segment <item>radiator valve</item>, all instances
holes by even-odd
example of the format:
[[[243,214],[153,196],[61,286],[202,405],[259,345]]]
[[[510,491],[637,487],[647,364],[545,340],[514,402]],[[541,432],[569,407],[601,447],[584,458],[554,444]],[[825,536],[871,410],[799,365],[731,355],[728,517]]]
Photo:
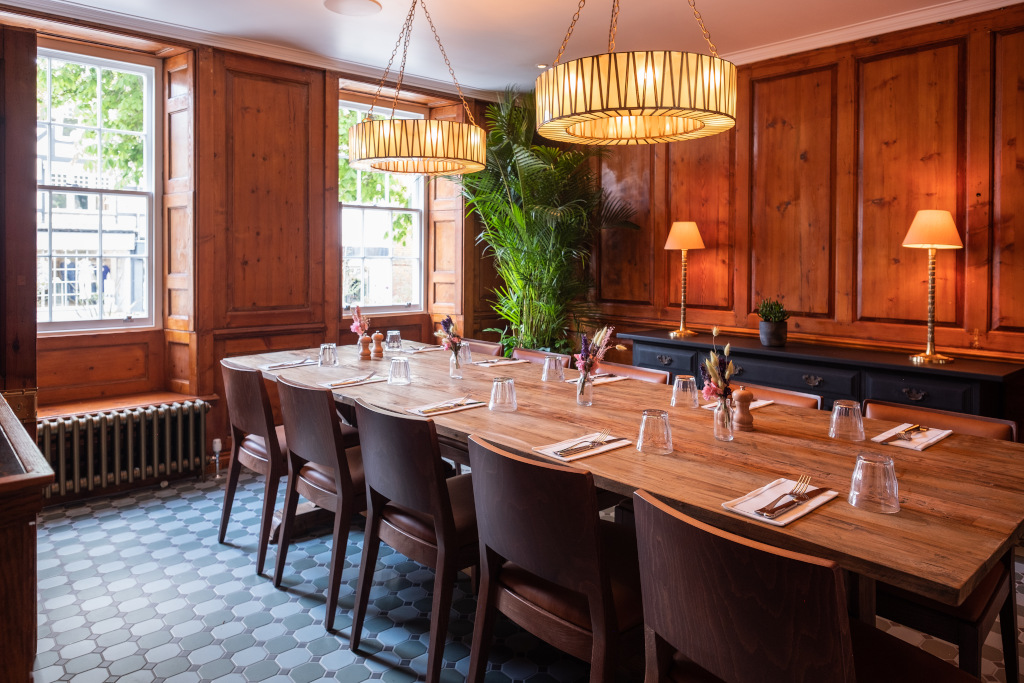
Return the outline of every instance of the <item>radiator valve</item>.
[[[212,442],[212,446],[214,454],[220,454],[222,446],[222,442],[220,438],[215,438]]]

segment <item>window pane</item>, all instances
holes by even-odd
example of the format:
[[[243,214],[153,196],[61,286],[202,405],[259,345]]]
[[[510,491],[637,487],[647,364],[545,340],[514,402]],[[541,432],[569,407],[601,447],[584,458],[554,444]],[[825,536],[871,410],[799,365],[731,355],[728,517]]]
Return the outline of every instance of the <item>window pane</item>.
[[[56,122],[89,126],[96,126],[98,122],[97,111],[97,69],[91,66],[52,59],[51,64],[52,94],[51,96],[52,120]]]
[[[364,299],[365,283],[366,278],[363,269],[363,259],[352,258],[344,260],[343,267],[343,305],[347,307],[357,305],[365,305]]]
[[[126,133],[117,133],[103,132],[102,137],[103,177],[103,187],[114,189],[143,189],[145,165],[145,140],[143,136]]]
[[[102,70],[102,87],[101,98],[103,127],[118,130],[144,132],[144,79],[142,75],[107,69]]]
[[[48,85],[49,59],[45,57],[37,57],[37,119],[40,121],[49,121],[49,94]]]
[[[148,299],[146,264],[144,259],[124,258],[104,258],[101,272],[103,296],[103,317],[113,319],[123,319],[129,316],[136,317],[144,317],[148,314],[146,303]]]
[[[44,255],[49,254],[50,249],[49,240],[49,224],[50,200],[49,193],[44,191],[38,191],[37,196],[36,218],[37,230],[37,255]]]
[[[403,259],[395,259],[392,261],[393,303],[398,304],[414,303],[420,301],[420,265],[419,260]]]
[[[348,139],[348,130],[360,120],[361,114],[354,110],[343,108],[339,109],[339,200],[343,203],[354,203],[358,201],[358,172],[349,166],[348,157],[349,152]]]
[[[418,198],[414,193],[420,192],[421,180],[418,176],[394,175],[390,175],[388,179],[389,181],[389,197],[387,203],[390,206],[394,206],[406,208],[412,208],[420,203]]]
[[[49,301],[50,279],[50,259],[46,257],[37,258],[37,322],[50,322]]]
[[[343,257],[358,257],[363,255],[363,216],[364,212],[360,209],[355,209],[343,208],[341,221],[342,227],[342,235]]]
[[[98,140],[96,131],[67,126],[58,126],[51,129],[54,136],[50,180],[50,185],[89,187],[99,187],[98,158]]]
[[[40,124],[36,127],[37,147],[37,166],[36,174],[37,182],[41,184],[52,184],[50,180],[50,145],[49,126]]]
[[[389,259],[365,259],[366,281],[366,292],[364,302],[365,306],[384,306],[393,304],[392,263]]]
[[[55,256],[53,260],[52,290],[53,302],[53,321],[77,321],[98,319],[99,284],[96,258],[68,254]]]
[[[53,253],[78,254],[99,254],[99,198],[96,194],[54,192],[51,196],[52,245]]]
[[[147,239],[149,219],[148,214],[148,200],[144,197],[114,195],[106,194],[103,198],[103,213],[102,220],[104,256],[143,256],[148,254]]]
[[[359,203],[366,205],[378,205],[384,203],[385,193],[386,174],[381,173],[361,172],[360,185],[361,194]]]

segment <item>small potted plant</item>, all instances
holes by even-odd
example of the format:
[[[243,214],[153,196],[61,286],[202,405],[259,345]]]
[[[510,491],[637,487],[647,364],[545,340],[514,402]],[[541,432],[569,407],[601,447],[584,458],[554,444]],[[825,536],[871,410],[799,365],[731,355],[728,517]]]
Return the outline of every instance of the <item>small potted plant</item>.
[[[764,346],[775,347],[786,345],[788,327],[787,322],[789,315],[784,306],[780,301],[772,299],[763,299],[757,309],[757,313],[761,319],[759,326],[760,341]]]

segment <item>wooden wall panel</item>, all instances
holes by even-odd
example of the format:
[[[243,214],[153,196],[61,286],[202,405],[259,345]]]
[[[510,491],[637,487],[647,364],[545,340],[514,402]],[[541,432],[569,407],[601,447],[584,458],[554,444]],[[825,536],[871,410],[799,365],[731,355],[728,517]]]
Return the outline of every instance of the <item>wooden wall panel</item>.
[[[601,161],[601,181],[605,189],[614,196],[630,203],[636,211],[633,221],[644,227],[639,231],[627,228],[610,228],[602,230],[598,236],[601,265],[598,283],[598,300],[602,303],[624,303],[654,306],[653,278],[655,249],[663,246],[664,238],[657,246],[655,234],[658,227],[653,219],[649,193],[653,179],[653,150],[647,146],[621,148]]]
[[[832,315],[834,308],[834,272],[833,265],[834,225],[832,208],[834,197],[836,68],[832,67],[789,76],[754,81],[752,122],[753,130],[750,243],[751,303],[752,309],[764,298],[780,299],[795,316],[822,317]],[[792,267],[795,260],[802,265],[798,268]]]
[[[860,192],[859,198],[858,295],[860,319],[899,322],[927,319],[927,250],[905,248],[900,245],[918,209],[950,209],[961,231],[964,225],[963,186],[965,105],[964,98],[964,47],[960,41],[861,61],[859,68]],[[958,261],[956,252],[942,251],[937,260],[936,283],[936,322],[955,323],[958,319],[957,275]]]
[[[39,338],[37,355],[40,404],[49,404],[163,390],[165,386],[165,370],[163,362],[164,346],[163,332],[159,330],[147,330],[85,335],[48,336]]]
[[[993,298],[990,326],[994,330],[1024,333],[1024,30],[995,35],[995,127],[993,156],[994,160],[994,189],[992,221],[992,238],[993,242],[992,271]]]
[[[427,244],[426,275],[426,307],[436,324],[447,315],[452,315],[461,330],[465,328],[464,275],[466,258],[465,239],[466,222],[464,201],[458,183],[443,177],[435,177],[427,182],[426,240]],[[469,122],[462,104],[431,108],[429,115],[431,119]]]

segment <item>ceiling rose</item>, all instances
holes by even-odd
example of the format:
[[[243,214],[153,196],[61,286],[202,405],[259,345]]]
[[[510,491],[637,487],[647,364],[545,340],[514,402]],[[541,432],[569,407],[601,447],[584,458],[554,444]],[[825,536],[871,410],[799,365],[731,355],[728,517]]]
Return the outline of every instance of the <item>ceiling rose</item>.
[[[347,16],[367,16],[379,13],[382,9],[381,3],[376,0],[325,0],[324,5],[330,11]]]

